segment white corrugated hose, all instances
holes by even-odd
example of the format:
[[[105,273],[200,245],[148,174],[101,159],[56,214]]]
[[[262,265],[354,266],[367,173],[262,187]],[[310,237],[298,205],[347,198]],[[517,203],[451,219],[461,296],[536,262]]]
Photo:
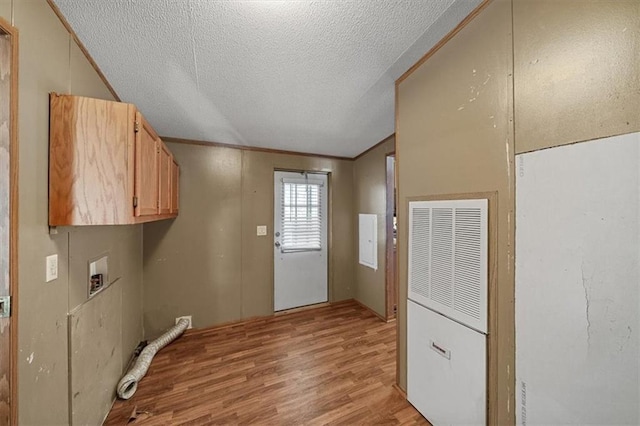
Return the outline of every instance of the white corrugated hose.
[[[190,322],[186,319],[181,319],[178,323],[158,338],[146,346],[142,351],[133,366],[122,378],[118,384],[117,389],[118,397],[122,399],[128,399],[132,397],[136,391],[138,383],[145,375],[156,353],[181,335],[188,326]]]

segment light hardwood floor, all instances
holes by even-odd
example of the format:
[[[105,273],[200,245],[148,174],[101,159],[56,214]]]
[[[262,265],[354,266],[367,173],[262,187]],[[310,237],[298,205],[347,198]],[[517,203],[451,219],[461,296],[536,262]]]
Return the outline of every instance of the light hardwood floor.
[[[188,332],[156,355],[147,375],[140,383],[136,394],[129,401],[117,401],[107,419],[105,425],[125,425],[135,407],[142,416],[132,424],[157,425],[256,424],[263,425],[332,424],[429,424],[393,386],[395,382],[396,323],[385,323],[354,302],[346,302],[208,330]]]

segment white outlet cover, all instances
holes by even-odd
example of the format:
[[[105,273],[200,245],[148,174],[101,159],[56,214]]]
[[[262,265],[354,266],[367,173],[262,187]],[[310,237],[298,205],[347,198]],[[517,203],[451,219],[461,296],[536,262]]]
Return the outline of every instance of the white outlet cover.
[[[179,324],[177,323],[182,319],[187,319],[189,323],[187,327],[187,329],[191,329],[192,327],[192,316],[190,315],[188,316],[183,316],[175,318],[175,324]]]
[[[50,282],[58,278],[58,255],[54,254],[46,257],[46,282]]]
[[[262,226],[257,226],[257,236],[266,236],[267,234],[267,226],[265,225],[260,225]]]

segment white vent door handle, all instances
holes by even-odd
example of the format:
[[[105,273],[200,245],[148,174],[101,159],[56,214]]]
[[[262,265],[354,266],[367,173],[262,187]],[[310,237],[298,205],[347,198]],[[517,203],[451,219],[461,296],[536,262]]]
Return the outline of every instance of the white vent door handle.
[[[431,340],[430,339],[429,344],[430,348],[443,357],[449,360],[451,359],[451,350],[447,349],[442,345]]]

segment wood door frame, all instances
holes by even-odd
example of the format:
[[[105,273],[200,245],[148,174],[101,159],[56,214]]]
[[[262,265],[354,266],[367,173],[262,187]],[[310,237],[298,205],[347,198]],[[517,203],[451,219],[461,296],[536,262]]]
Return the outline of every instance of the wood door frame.
[[[9,189],[9,258],[9,294],[11,298],[11,311],[9,331],[9,396],[9,425],[16,425],[18,412],[17,385],[18,373],[17,368],[18,342],[18,123],[17,119],[18,111],[18,45],[19,39],[18,30],[7,21],[0,17],[0,33],[10,36],[11,42],[10,87],[9,150],[9,172],[10,176]],[[0,371],[6,367],[0,365]],[[4,339],[0,333],[0,340]]]
[[[395,190],[396,186],[395,169],[395,151],[385,154],[385,165],[386,187],[385,198],[386,209],[385,222],[386,231],[385,254],[385,316],[387,321],[395,319],[397,314],[398,290],[396,275],[397,265],[397,250],[394,250],[393,237],[393,225],[394,209],[397,205],[395,200],[396,196]],[[389,163],[389,157],[394,157],[394,167],[390,170]]]
[[[482,199],[488,200],[488,213],[487,218],[488,234],[488,263],[487,274],[488,278],[487,287],[487,322],[488,328],[486,336],[486,415],[486,424],[491,424],[491,420],[496,418],[496,407],[499,401],[497,395],[500,384],[498,374],[497,356],[499,343],[497,339],[498,321],[498,272],[498,191],[483,191],[467,193],[454,193],[435,195],[405,197],[403,204],[409,213],[409,203],[413,201],[430,201],[453,200]]]

